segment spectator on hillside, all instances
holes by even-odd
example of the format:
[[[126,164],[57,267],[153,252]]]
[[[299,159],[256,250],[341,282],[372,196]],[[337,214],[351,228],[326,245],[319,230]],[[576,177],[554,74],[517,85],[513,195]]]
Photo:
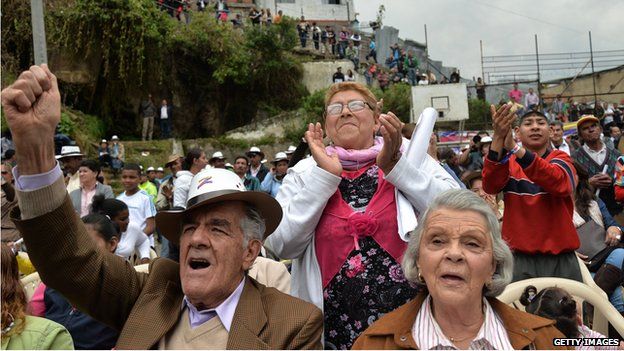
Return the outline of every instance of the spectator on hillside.
[[[226,159],[222,152],[220,151],[215,151],[209,161],[209,165],[214,168],[225,168]]]
[[[111,139],[111,144],[109,148],[110,152],[111,161],[111,165],[112,171],[114,176],[116,176],[123,166],[125,159],[125,150],[124,145],[120,143],[118,135],[113,135]]]
[[[527,93],[525,97],[525,105],[528,110],[533,110],[538,108],[540,103],[540,100],[537,94],[535,94],[533,88],[529,88]]]
[[[244,27],[244,22],[243,22],[241,14],[239,14],[237,13],[234,19],[231,20],[232,24],[234,28],[240,28]]]
[[[349,42],[347,47],[345,51],[345,54],[346,58],[352,61],[354,65],[356,72],[359,67],[359,48],[355,46],[354,46],[353,42]]]
[[[343,82],[345,81],[345,77],[343,73],[342,72],[342,68],[340,67],[338,67],[336,72],[333,74],[332,79],[333,83],[338,83]]]
[[[351,41],[353,42],[354,46],[358,48],[359,49],[361,42],[361,37],[359,33],[353,33],[350,38]]]
[[[271,168],[270,173],[266,175],[261,185],[261,190],[269,194],[273,197],[276,197],[288,169],[289,162],[286,153],[282,152],[278,152],[272,162],[273,167]]]
[[[584,115],[577,123],[577,130],[580,138],[583,142],[582,146],[573,152],[572,157],[589,172],[589,183],[596,189],[600,189],[599,197],[606,205],[611,215],[620,223],[621,218],[618,218],[624,207],[616,201],[613,186],[613,176],[615,172],[617,159],[620,155],[619,151],[607,146],[602,139],[602,129],[600,125],[600,121],[594,115]]]
[[[347,82],[351,81],[355,81],[355,77],[353,71],[350,69],[349,69],[345,77],[345,81]]]
[[[90,212],[90,208],[94,195],[102,195],[106,198],[114,198],[114,194],[110,186],[102,184],[101,169],[98,161],[92,160],[85,160],[81,162],[79,169],[80,188],[69,193],[74,209],[79,215],[81,217],[88,215]]]
[[[366,80],[367,86],[371,86],[373,81],[376,77],[377,73],[377,64],[373,63],[366,69],[366,70],[364,74]]]
[[[328,30],[329,26],[325,26],[323,30],[322,29],[320,39],[322,46],[322,54],[323,52],[325,59],[329,58],[329,54],[330,50],[328,42]]]
[[[274,16],[273,22],[274,24],[278,24],[281,23],[283,15],[283,11],[281,10],[280,9],[275,17]]]
[[[399,83],[403,81],[404,77],[403,75],[397,67],[395,66],[390,70],[391,74],[390,81],[393,83]]]
[[[206,5],[207,0],[198,0],[197,3],[197,5],[198,11],[202,12],[205,11]]]
[[[453,71],[450,76],[450,80],[449,78],[450,83],[459,83],[460,81],[460,75],[458,70],[457,69],[453,69]]]
[[[267,167],[262,163],[265,155],[258,147],[254,146],[249,149],[249,150],[246,154],[250,161],[249,172],[248,170],[248,175],[256,177],[261,183],[269,171]]]
[[[385,91],[389,84],[390,80],[389,76],[386,70],[382,68],[381,68],[378,73],[377,78],[379,84],[380,90]]]
[[[320,47],[321,35],[321,30],[319,26],[318,26],[316,22],[313,22],[312,25],[311,29],[312,33],[312,38],[315,50],[319,51]]]
[[[418,85],[429,85],[430,83],[428,77],[428,75],[424,74],[425,75],[421,75],[421,77],[419,81],[418,80]]]
[[[56,156],[56,159],[60,162],[63,167],[63,171],[65,175],[65,181],[67,185],[67,192],[70,193],[75,190],[80,188],[80,183],[78,171],[84,155],[81,152],[80,148],[77,146],[63,146],[61,150],[61,154]]]
[[[477,79],[476,86],[476,90],[477,98],[483,101],[486,101],[485,85],[481,77],[478,77]]]
[[[448,84],[449,82],[446,76],[444,75],[442,75],[442,80],[441,78],[440,84]],[[468,93],[468,98],[470,98],[470,90]]]
[[[328,40],[328,44],[331,48],[332,55],[335,56],[336,54],[336,47],[337,41],[335,32],[333,27],[328,26],[327,33]]]
[[[217,0],[214,6],[216,19],[218,20],[222,20],[222,16],[225,16],[226,19],[229,12],[229,9],[227,4],[225,0]]]
[[[428,84],[430,85],[437,84],[437,78],[435,74],[431,71],[427,71],[426,76],[427,74]]]
[[[111,162],[110,150],[108,145],[108,141],[106,139],[102,139],[100,144],[98,147],[98,158],[100,163],[104,166],[110,166]]]
[[[297,30],[300,41],[301,47],[304,48],[306,47],[307,40],[310,27],[310,26],[306,21],[304,16],[301,16],[300,22],[297,25]]]
[[[339,44],[339,55],[340,59],[342,59],[346,57],[346,50],[348,46],[350,34],[346,27],[342,27],[342,29],[339,33],[339,41],[338,46]]]
[[[267,18],[266,21],[266,25],[269,26],[273,23],[273,17],[270,9],[267,8],[266,11]]]
[[[189,187],[193,176],[205,168],[208,163],[205,152],[198,148],[194,148],[189,151],[184,159],[183,170],[178,171],[176,175],[177,177],[174,183],[174,200],[173,207],[180,207],[185,208],[189,191]]]
[[[161,133],[161,138],[171,138],[171,127],[173,115],[172,112],[172,106],[168,104],[167,100],[163,98],[161,105],[159,113],[159,117]]]
[[[376,49],[376,45],[374,37],[372,38],[371,39],[369,45],[369,52],[366,57],[365,57],[368,62],[369,58],[372,58],[375,63],[377,63],[377,56]]]
[[[523,94],[521,90],[518,89],[518,83],[513,83],[513,89],[509,91],[508,95],[511,101],[515,102],[516,103],[521,104]]]
[[[266,9],[261,9],[260,12],[261,13],[260,22],[262,27],[266,27],[268,25],[267,20],[268,22],[268,18],[267,14]]]
[[[574,149],[572,145],[568,144],[568,142],[564,139],[563,134],[564,136],[563,123],[560,121],[556,120],[550,122],[550,133],[551,149],[557,149],[564,152],[569,155],[571,155]]]
[[[261,191],[261,185],[257,178],[247,173],[249,169],[249,159],[245,156],[241,155],[236,157],[235,162],[233,167],[233,171],[237,174],[245,186],[248,191]]]
[[[561,95],[559,94],[558,93],[552,103],[551,108],[552,112],[557,116],[560,114],[558,113],[563,113],[564,108],[564,104],[562,100],[561,99]]]
[[[557,277],[575,280],[582,282],[578,261],[574,251],[579,247],[579,239],[572,221],[574,205],[573,196],[576,173],[570,157],[562,151],[550,149],[548,119],[539,111],[529,111],[520,118],[519,126],[515,127],[515,133],[522,144],[517,144],[512,133],[512,125],[516,120],[516,115],[511,109],[511,105],[505,104],[497,110],[491,104],[494,134],[494,138],[483,169],[483,188],[488,194],[495,195],[502,191],[504,195],[503,238],[509,245],[514,254],[514,268],[513,281],[537,277]],[[531,231],[526,231],[527,220],[530,221]]]
[[[418,83],[416,78],[417,74],[416,72],[418,68],[419,64],[419,63],[416,57],[414,57],[412,50],[408,51],[408,52],[404,62],[404,68],[405,68],[407,72],[407,76],[409,80],[410,85],[414,86]]]
[[[256,7],[253,7],[250,11],[248,15],[249,18],[253,26],[254,25],[260,25],[261,18],[261,14],[257,9]]]
[[[157,110],[156,106],[154,105],[152,95],[149,93],[147,99],[143,100],[140,105],[139,109],[139,113],[143,118],[142,141],[148,140],[152,140],[153,129],[154,121],[154,117],[156,116]]]

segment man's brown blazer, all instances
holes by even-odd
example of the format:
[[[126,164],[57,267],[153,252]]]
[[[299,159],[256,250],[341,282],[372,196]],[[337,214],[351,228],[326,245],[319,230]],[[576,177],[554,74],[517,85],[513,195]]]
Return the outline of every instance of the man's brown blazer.
[[[153,260],[148,274],[136,272],[130,264],[113,255],[98,250],[72,206],[70,199],[67,195],[61,206],[43,215],[31,219],[21,220],[19,209],[14,210],[11,216],[22,234],[30,256],[42,279],[48,286],[60,292],[73,304],[96,319],[120,331],[116,349],[149,349],[158,347],[158,342],[178,321],[182,311],[183,295],[179,274],[179,263],[163,258]],[[227,349],[322,349],[321,340],[323,316],[320,310],[311,304],[264,286],[249,277],[246,282],[231,325],[227,345]],[[39,201],[47,201],[42,195]],[[28,201],[33,201],[32,196],[28,196]]]

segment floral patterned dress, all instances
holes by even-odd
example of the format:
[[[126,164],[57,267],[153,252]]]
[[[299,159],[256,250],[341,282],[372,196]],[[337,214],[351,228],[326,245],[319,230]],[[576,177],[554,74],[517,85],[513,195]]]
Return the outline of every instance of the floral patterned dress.
[[[325,288],[323,292],[324,303],[325,347],[329,349],[350,349],[357,338],[364,330],[385,313],[392,311],[405,303],[415,296],[417,292],[415,286],[411,285],[405,278],[400,264],[371,237],[365,237],[359,240],[359,249],[354,249],[349,255],[339,271]],[[378,177],[378,166],[372,166],[369,170],[353,180],[343,178],[339,186],[342,197],[355,211],[364,211],[377,189]]]

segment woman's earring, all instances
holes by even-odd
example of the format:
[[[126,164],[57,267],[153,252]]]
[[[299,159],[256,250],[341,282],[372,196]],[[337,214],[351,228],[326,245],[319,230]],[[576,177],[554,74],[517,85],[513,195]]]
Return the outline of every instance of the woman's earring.
[[[424,284],[425,282],[425,281],[420,272],[418,274],[418,280],[419,282]]]

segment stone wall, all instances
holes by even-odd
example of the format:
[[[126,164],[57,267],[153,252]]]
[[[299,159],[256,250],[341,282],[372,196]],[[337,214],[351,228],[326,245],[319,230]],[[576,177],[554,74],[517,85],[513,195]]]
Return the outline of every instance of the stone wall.
[[[310,93],[329,87],[332,83],[332,77],[338,67],[342,67],[342,72],[346,75],[348,69],[353,70],[354,66],[352,62],[348,60],[338,60],[334,61],[308,62],[303,63],[304,74],[303,75],[303,83],[304,85]],[[354,71],[355,81],[365,84],[365,79],[363,75]]]

